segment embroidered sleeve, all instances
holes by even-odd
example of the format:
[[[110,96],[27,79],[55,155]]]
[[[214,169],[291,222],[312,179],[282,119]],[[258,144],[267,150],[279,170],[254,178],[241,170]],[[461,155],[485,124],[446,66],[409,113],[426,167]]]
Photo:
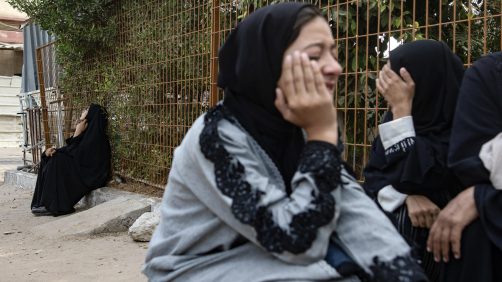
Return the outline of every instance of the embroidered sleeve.
[[[328,238],[334,229],[335,201],[332,194],[341,183],[340,177],[341,161],[337,147],[326,142],[315,141],[307,143],[300,159],[299,168],[292,181],[293,192],[288,197],[283,184],[267,172],[263,160],[258,157],[247,144],[247,135],[234,126],[234,132],[225,132],[229,127],[220,126],[233,120],[226,118],[223,107],[219,106],[206,114],[204,128],[200,135],[199,143],[203,156],[214,164],[214,170],[216,189],[229,200],[229,211],[240,223],[251,227],[255,234],[242,234],[276,255],[286,252],[296,255],[308,253],[316,259],[322,259],[327,248]]]
[[[370,281],[381,282],[395,281],[404,282],[422,282],[429,281],[423,272],[423,271],[419,265],[412,257],[408,255],[409,256],[399,256],[388,262],[384,262],[380,260],[376,256],[373,260],[373,265],[369,266],[373,273]]]
[[[395,160],[400,158],[408,152],[415,144],[415,136],[416,136],[413,123],[413,120],[411,116],[407,116],[402,118],[401,118],[379,125],[379,133],[385,152],[386,157],[389,162],[393,162]]]
[[[386,150],[393,145],[404,139],[410,137],[414,137],[416,136],[413,123],[413,120],[411,116],[406,116],[401,118],[390,121],[379,125],[379,134],[383,145]]]

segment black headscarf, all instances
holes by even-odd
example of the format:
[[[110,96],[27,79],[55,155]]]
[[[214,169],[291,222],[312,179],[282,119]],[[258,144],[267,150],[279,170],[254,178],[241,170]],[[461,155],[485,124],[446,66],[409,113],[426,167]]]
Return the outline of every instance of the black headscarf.
[[[421,142],[415,143],[415,151],[408,154],[407,158],[404,162],[389,164],[386,159],[384,147],[379,137],[375,139],[367,168],[365,170],[366,182],[364,186],[369,191],[373,193],[390,184],[395,186],[399,183],[409,183],[415,185],[420,185],[426,182],[433,183],[442,183],[441,179],[425,179],[428,172],[439,167],[443,169],[447,169],[447,158],[450,134],[460,85],[464,71],[462,62],[448,47],[445,43],[431,40],[421,40],[404,44],[390,52],[391,69],[398,74],[401,67],[405,67],[410,74],[415,84],[415,94],[413,99],[412,110],[413,123],[417,137],[421,137]],[[393,120],[392,112],[387,112],[384,118],[384,123]]]
[[[73,153],[80,170],[79,173],[84,184],[89,187],[101,187],[105,184],[110,175],[111,165],[110,163],[111,153],[109,141],[107,135],[108,115],[106,111],[102,106],[95,104],[91,104],[88,110],[86,119],[88,124],[87,129],[82,133],[80,142]]]
[[[450,134],[460,85],[464,71],[463,65],[460,59],[454,54],[451,51],[445,43],[432,40],[420,40],[405,44],[397,48],[390,52],[391,69],[398,74],[401,67],[405,67],[412,77],[415,84],[415,95],[413,100],[412,113],[415,130],[418,135],[429,136],[441,142],[448,142]]]
[[[467,71],[460,92],[462,103],[459,102],[454,123],[454,130],[451,137],[451,141],[450,152],[448,161],[450,166],[455,172],[465,187],[480,183],[489,182],[489,173],[485,168],[479,157],[481,146],[502,131],[502,52],[497,52],[482,58],[475,62],[471,68]]]
[[[301,129],[285,120],[274,105],[275,91],[281,72],[283,56],[285,51],[290,45],[295,21],[300,10],[309,5],[298,3],[283,3],[258,9],[239,24],[231,33],[219,52],[219,67],[218,86],[225,90],[223,105],[235,116],[239,122],[264,150],[276,165],[280,172],[289,192],[290,190],[290,182],[297,168],[299,157],[305,143]]]

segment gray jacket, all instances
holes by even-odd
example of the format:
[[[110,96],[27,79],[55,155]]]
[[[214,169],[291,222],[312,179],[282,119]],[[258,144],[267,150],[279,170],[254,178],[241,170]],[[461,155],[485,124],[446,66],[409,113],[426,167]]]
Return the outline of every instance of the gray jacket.
[[[308,247],[293,252],[265,244],[267,238],[275,234],[259,234],[269,230],[282,230],[286,235],[294,233],[291,226],[294,216],[313,209],[313,197],[320,192],[312,173],[299,169],[292,180],[293,193],[288,197],[280,174],[273,163],[255,141],[236,122],[225,119],[216,121],[218,140],[231,158],[230,163],[236,166],[240,163],[244,169],[243,178],[259,198],[254,202],[258,208],[264,208],[270,216],[270,228],[258,229],[251,224],[246,224],[235,203],[237,195],[230,196],[221,186],[226,182],[216,178],[228,177],[226,170],[221,170],[203,154],[200,142],[205,126],[203,115],[197,119],[174,154],[174,158],[161,208],[161,221],[152,238],[143,271],[150,281],[321,281],[342,280],[336,270],[324,261],[330,238],[334,240],[335,233],[338,242],[364,270],[371,274],[380,267],[394,268],[399,257],[412,264],[408,258],[409,248],[390,222],[372,201],[366,196],[358,183],[343,168],[339,169],[341,184],[329,193],[335,202],[331,221],[313,230],[314,238]],[[347,278],[343,281],[357,281],[357,278]],[[410,271],[414,269],[415,265],[410,265]]]

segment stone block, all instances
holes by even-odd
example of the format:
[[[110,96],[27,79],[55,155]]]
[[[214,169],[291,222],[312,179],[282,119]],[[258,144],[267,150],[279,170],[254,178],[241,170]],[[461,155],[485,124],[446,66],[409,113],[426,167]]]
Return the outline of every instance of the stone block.
[[[129,229],[129,234],[133,240],[138,241],[145,242],[149,242],[156,227],[160,221],[160,211],[158,208],[156,212],[147,212],[140,216]]]
[[[113,233],[127,231],[132,224],[144,213],[150,211],[150,204],[145,202],[125,197],[119,197],[84,211],[64,216],[59,219],[37,226],[32,230],[35,235],[50,237],[78,237],[96,235],[104,233]]]

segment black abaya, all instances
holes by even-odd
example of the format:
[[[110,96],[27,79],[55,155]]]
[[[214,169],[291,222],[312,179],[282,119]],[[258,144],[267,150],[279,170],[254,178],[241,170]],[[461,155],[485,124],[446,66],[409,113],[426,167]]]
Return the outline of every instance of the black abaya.
[[[105,185],[110,173],[110,147],[108,139],[106,135],[107,119],[106,111],[100,105],[92,104],[90,107],[86,118],[88,123],[87,129],[77,137],[67,139],[67,145],[56,150],[52,157],[47,157],[44,152],[41,161],[34,194],[31,205],[32,208],[37,207],[44,207],[52,214],[56,216],[73,212],[74,210],[73,206],[84,196],[91,191]]]
[[[502,217],[502,191],[495,189],[489,179],[489,173],[483,165],[479,157],[481,146],[493,138],[502,131],[502,51],[486,56],[475,62],[471,68],[467,70],[461,86],[451,138],[448,161],[449,165],[461,181],[465,188],[475,186],[474,196],[479,215],[479,219],[470,224],[462,233],[461,250],[462,258],[458,260],[454,259],[446,265],[445,281],[502,281]]]
[[[372,146],[369,162],[364,171],[365,180],[364,187],[368,194],[376,198],[380,190],[388,185],[392,185],[395,190],[408,195],[422,195],[426,197],[442,209],[460,190],[460,183],[447,166],[447,159],[450,134],[458,92],[464,71],[463,65],[459,58],[451,51],[445,43],[431,40],[420,40],[405,44],[390,52],[391,69],[398,74],[401,67],[405,67],[412,77],[415,84],[415,95],[413,99],[412,110],[413,126],[417,136],[409,138],[411,142],[409,147],[390,153],[386,152],[380,137],[376,138]],[[434,262],[433,256],[426,251],[426,243],[429,232],[428,228],[413,227],[405,203],[389,216],[395,221],[398,230],[408,241],[413,248],[416,256],[421,260],[421,264],[431,281],[438,281],[440,274],[440,265]],[[390,111],[385,114],[383,123],[389,122],[394,119]]]

